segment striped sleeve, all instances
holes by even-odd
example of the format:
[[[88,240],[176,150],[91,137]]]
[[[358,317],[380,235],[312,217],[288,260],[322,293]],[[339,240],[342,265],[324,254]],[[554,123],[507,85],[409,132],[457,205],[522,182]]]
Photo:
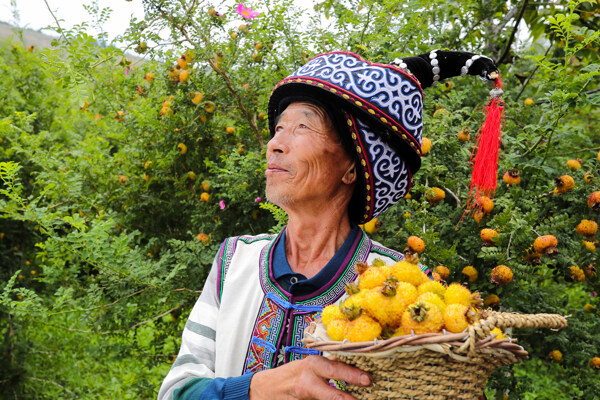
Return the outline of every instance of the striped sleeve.
[[[215,347],[216,327],[219,304],[217,289],[217,283],[219,271],[218,254],[213,263],[212,267],[201,294],[194,306],[183,331],[180,351],[169,372],[163,382],[158,395],[158,400],[173,400],[175,392],[194,381],[199,381],[198,378],[215,379]]]

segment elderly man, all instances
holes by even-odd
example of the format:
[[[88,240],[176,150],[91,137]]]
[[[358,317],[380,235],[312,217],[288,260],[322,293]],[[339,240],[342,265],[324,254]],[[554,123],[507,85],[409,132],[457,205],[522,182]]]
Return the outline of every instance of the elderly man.
[[[269,118],[272,137],[267,148],[266,192],[268,200],[286,210],[289,218],[286,228],[277,235],[242,236],[226,239],[216,257],[202,293],[190,315],[184,331],[180,352],[160,390],[159,399],[203,399],[354,398],[329,383],[339,381],[364,386],[371,385],[371,378],[367,373],[337,361],[320,356],[317,351],[303,347],[301,341],[304,329],[317,318],[324,305],[342,302],[346,284],[356,279],[354,265],[360,261],[370,263],[378,257],[389,265],[402,258],[401,254],[370,240],[356,225],[379,215],[405,196],[420,165],[420,145],[422,125],[422,90],[437,80],[467,72],[485,77],[496,68],[489,59],[465,53],[435,51],[425,55],[398,60],[395,65],[372,64],[351,53],[337,52],[319,55],[277,85],[269,100]]]

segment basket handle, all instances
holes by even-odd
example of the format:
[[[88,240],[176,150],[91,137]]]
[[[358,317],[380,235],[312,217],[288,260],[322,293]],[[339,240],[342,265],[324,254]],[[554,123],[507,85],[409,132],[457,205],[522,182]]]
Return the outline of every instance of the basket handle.
[[[497,312],[489,310],[485,312],[485,318],[480,320],[469,326],[469,335],[465,343],[459,348],[459,352],[463,352],[468,349],[470,354],[474,354],[475,350],[475,342],[489,336],[491,331],[495,328],[506,328],[510,327],[519,328],[546,328],[558,330],[567,327],[567,317],[556,314],[522,314],[502,312]]]

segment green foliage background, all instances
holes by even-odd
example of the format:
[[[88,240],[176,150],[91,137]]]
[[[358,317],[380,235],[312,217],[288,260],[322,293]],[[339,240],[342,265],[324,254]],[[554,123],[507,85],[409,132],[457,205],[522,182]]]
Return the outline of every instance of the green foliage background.
[[[107,36],[90,37],[82,24],[70,30],[54,27],[59,36],[53,48],[30,51],[22,46],[18,36],[0,45],[0,378],[3,399],[153,398],[175,357],[185,320],[199,293],[219,244],[227,236],[271,231],[281,219],[276,210],[256,199],[263,196],[264,146],[268,139],[266,104],[273,85],[319,52],[351,50],[371,61],[383,62],[440,48],[459,49],[485,54],[498,60],[505,87],[506,118],[494,210],[478,223],[469,215],[459,224],[468,195],[470,175],[469,159],[475,135],[464,144],[455,135],[465,125],[476,133],[490,85],[471,77],[452,79],[452,83],[426,90],[424,135],[432,139],[432,151],[425,157],[410,197],[381,216],[383,227],[372,237],[395,249],[403,249],[408,235],[421,235],[428,247],[421,261],[433,267],[441,263],[451,269],[451,281],[463,281],[462,267],[473,264],[480,276],[469,288],[501,297],[500,309],[526,313],[548,312],[570,315],[568,328],[562,331],[516,330],[512,334],[531,353],[530,361],[496,370],[485,389],[490,399],[598,399],[600,391],[600,372],[589,367],[589,359],[600,356],[599,280],[596,274],[574,283],[568,267],[595,265],[599,254],[586,248],[574,227],[583,219],[598,220],[597,212],[586,206],[587,195],[600,189],[598,110],[600,99],[598,59],[600,8],[596,2],[495,1],[318,1],[310,11],[297,10],[290,1],[270,0],[247,4],[262,14],[246,22],[228,5],[203,1],[146,0],[144,20],[136,20],[114,44],[128,49],[99,45]],[[558,238],[558,255],[534,265],[522,257],[538,235],[553,234]],[[490,284],[489,271],[498,264],[508,265],[516,275],[512,283],[500,287]],[[181,54],[191,57],[188,82],[176,82],[168,76]],[[576,181],[574,191],[559,195],[552,194],[555,178],[570,173]],[[483,247],[478,234],[483,227],[495,228],[500,235],[492,247]],[[446,191],[446,199],[434,207],[423,196],[436,185]],[[519,169],[523,183],[508,188],[500,178],[509,169]],[[87,7],[100,26],[112,10]],[[570,172],[565,161],[579,157],[584,168]],[[564,359],[556,364],[548,356],[552,350],[561,350]],[[131,65],[127,51],[136,51],[143,60]],[[194,105],[189,96],[199,91],[203,101]],[[224,16],[210,16],[212,6]],[[197,240],[200,233],[208,235],[208,241]]]

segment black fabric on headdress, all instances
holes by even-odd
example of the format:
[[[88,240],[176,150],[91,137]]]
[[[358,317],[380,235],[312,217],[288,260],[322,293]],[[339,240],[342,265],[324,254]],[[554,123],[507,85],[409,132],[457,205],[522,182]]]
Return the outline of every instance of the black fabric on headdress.
[[[451,51],[435,50],[440,69],[439,75],[441,80],[452,77],[461,75],[461,69],[469,59],[476,55],[475,53],[456,51]],[[422,88],[431,87],[434,81],[431,62],[430,53],[427,53],[416,56],[402,58],[402,61],[406,64],[409,71],[416,76],[420,83]],[[498,70],[492,59],[482,56],[474,61],[468,70],[468,75],[480,76],[485,79],[491,79],[490,74]]]

